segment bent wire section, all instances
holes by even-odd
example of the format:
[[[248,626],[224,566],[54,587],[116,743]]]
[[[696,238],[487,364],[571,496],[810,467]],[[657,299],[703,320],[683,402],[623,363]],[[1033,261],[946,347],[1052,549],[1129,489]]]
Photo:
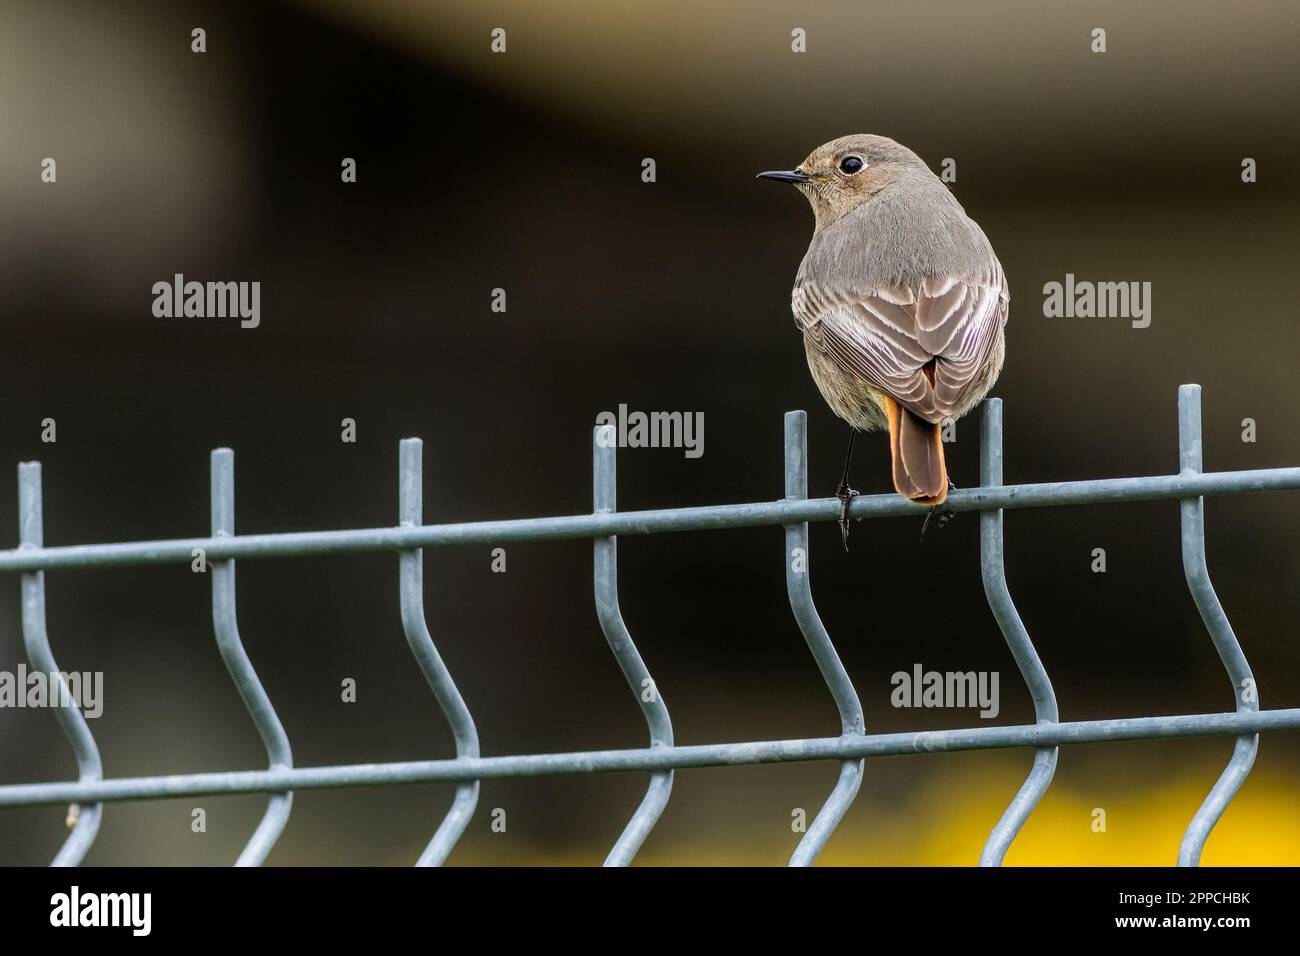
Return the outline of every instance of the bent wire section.
[[[1186,581],[1197,608],[1232,683],[1238,712],[1258,710],[1258,697],[1252,672],[1210,580],[1206,559],[1203,497],[1181,499],[1180,520],[1182,557]],[[1197,866],[1208,836],[1252,769],[1258,750],[1259,734],[1237,736],[1230,761],[1191,821],[1181,841],[1178,856],[1178,866]],[[1182,385],[1179,390],[1179,421],[1180,475],[1200,474],[1202,467],[1200,385]]]
[[[212,602],[214,630],[219,652],[230,676],[261,737],[268,756],[270,769],[287,769],[294,766],[288,737],[244,649],[237,625],[235,582],[235,561],[231,559],[212,562]],[[220,448],[211,452],[211,531],[213,537],[231,536],[234,532],[234,489],[233,450]],[[292,807],[292,791],[271,796],[266,813],[236,861],[236,866],[257,866],[263,863],[287,823]]]
[[[478,735],[472,716],[449,671],[438,653],[427,626],[424,604],[422,548],[399,553],[400,604],[403,629],[408,644],[453,733],[457,758],[480,756]],[[469,824],[478,802],[479,781],[473,780],[458,785],[450,808],[418,861],[416,866],[436,866],[442,864]],[[418,527],[422,522],[422,440],[406,439],[400,443],[399,487],[399,522],[401,527]]]
[[[861,736],[865,734],[865,723],[861,704],[850,679],[819,616],[812,598],[810,584],[808,527],[807,522],[785,526],[785,574],[788,598],[793,615],[837,707],[843,736]],[[842,761],[837,783],[797,846],[788,864],[793,867],[810,866],[814,861],[858,794],[863,777],[864,759]],[[786,413],[784,421],[785,500],[807,499],[806,413],[800,410]]]
[[[982,580],[988,603],[1031,695],[1037,724],[1056,723],[1059,718],[1057,704],[1051,682],[1011,598],[1005,575],[1003,511],[999,510],[980,512],[980,543]],[[1052,782],[1059,752],[1055,746],[1036,749],[1033,765],[1025,781],[991,832],[979,859],[980,866],[1000,866],[1009,847]],[[987,399],[984,404],[981,450],[981,486],[987,488],[1001,485],[1003,481],[1002,414],[1001,399]]]
[[[50,645],[46,625],[44,571],[23,573],[21,583],[22,604],[21,613],[23,638],[27,655],[34,669],[49,676],[49,691],[55,715],[75,754],[80,781],[89,782],[102,780],[102,766],[98,749],[77,701],[70,694],[66,679],[56,664]],[[43,547],[41,466],[39,462],[25,462],[18,465],[19,503],[19,549]],[[100,825],[102,804],[92,803],[81,806],[73,804],[70,808],[71,831],[53,860],[52,866],[74,866],[79,864],[95,839]]]
[[[667,707],[628,631],[619,608],[617,573],[617,536],[594,537],[594,598],[600,627],[628,683],[637,699],[649,729],[652,748],[673,746],[673,732]],[[673,778],[673,770],[652,772],[646,795],[604,861],[604,866],[625,866],[629,864],[660,816],[670,796]],[[596,426],[593,435],[593,510],[597,515],[616,512],[616,432],[612,425]]]

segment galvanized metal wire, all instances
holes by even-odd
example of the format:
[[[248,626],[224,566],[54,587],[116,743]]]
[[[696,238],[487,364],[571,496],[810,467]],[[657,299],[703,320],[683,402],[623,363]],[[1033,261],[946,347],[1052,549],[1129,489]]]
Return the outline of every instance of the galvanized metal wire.
[[[480,752],[477,730],[471,714],[450,673],[438,652],[427,627],[423,589],[423,552],[417,549],[399,552],[399,584],[402,624],[406,640],[452,731],[458,758],[477,758]],[[417,863],[420,867],[442,865],[471,820],[478,801],[479,785],[477,779],[458,783],[452,805]],[[399,465],[399,524],[403,527],[418,527],[422,522],[422,442],[418,438],[401,441]]]
[[[58,687],[55,714],[74,751],[81,782],[99,781],[102,776],[101,758],[87,722],[68,694],[68,686],[53,657],[46,625],[44,572],[37,570],[22,574],[22,629],[27,657],[34,668],[51,676]],[[40,463],[24,463],[19,466],[19,547],[29,549],[40,548],[43,543],[43,521],[41,471]],[[97,802],[83,807],[77,806],[73,813],[76,819],[69,835],[53,860],[54,866],[73,866],[79,863],[92,844],[98,832],[102,808]]]
[[[1057,703],[1048,675],[1013,603],[1006,578],[1004,556],[1003,511],[999,510],[981,512],[980,523],[982,580],[989,605],[1030,693],[1037,721],[1046,725],[1058,721]],[[1056,769],[1057,747],[1038,748],[1030,774],[992,831],[981,854],[980,866],[1000,866],[1006,852],[1050,784]],[[1001,400],[992,400],[985,411],[981,450],[981,484],[986,487],[1001,486],[1003,479]]]
[[[859,794],[868,757],[1031,747],[1035,755],[1026,780],[993,827],[978,862],[997,866],[1050,785],[1062,744],[1232,735],[1235,752],[1186,830],[1178,851],[1179,865],[1198,865],[1205,842],[1253,766],[1261,733],[1300,730],[1300,708],[1259,710],[1253,675],[1209,578],[1205,552],[1203,496],[1300,489],[1300,467],[1205,474],[1202,469],[1199,385],[1184,385],[1179,392],[1180,469],[1176,475],[1014,485],[1002,484],[1002,407],[996,398],[983,404],[980,488],[953,491],[948,507],[981,513],[981,569],[986,598],[1034,703],[1035,724],[868,735],[861,703],[812,600],[807,522],[838,519],[838,499],[807,499],[806,418],[800,410],[785,417],[785,496],[778,501],[623,513],[616,506],[616,447],[610,425],[593,432],[593,511],[587,515],[423,526],[421,442],[408,438],[400,448],[398,523],[396,527],[280,534],[235,535],[233,453],[225,448],[212,452],[211,537],[45,548],[42,538],[40,464],[19,465],[19,545],[0,554],[0,571],[21,575],[23,644],[33,668],[58,673],[45,625],[45,571],[73,567],[103,567],[192,562],[197,548],[211,564],[214,628],[220,654],[267,751],[268,769],[103,779],[100,757],[88,724],[75,706],[57,707],[54,714],[72,745],[78,768],[77,781],[0,785],[0,807],[75,804],[77,820],[53,863],[76,865],[94,843],[104,803],[189,796],[266,793],[269,808],[236,862],[255,866],[266,859],[289,820],[294,790],[443,781],[457,784],[451,806],[417,863],[436,866],[447,858],[473,818],[481,779],[638,771],[650,775],[646,794],[606,858],[606,865],[630,864],[666,809],[677,769],[802,761],[833,761],[839,770],[831,792],[793,851],[790,865],[811,865]],[[1187,585],[1234,690],[1234,712],[1061,722],[1051,681],[1012,600],[1005,571],[1003,512],[1008,509],[1156,499],[1179,499],[1183,562]],[[596,619],[647,723],[647,748],[482,757],[474,720],[427,628],[423,594],[422,548],[571,538],[592,539]],[[838,712],[840,733],[829,737],[676,746],[667,705],[624,621],[618,602],[617,536],[783,525],[785,574],[790,609]],[[401,619],[406,640],[453,733],[456,755],[449,759],[302,768],[293,765],[289,739],[241,642],[236,616],[235,561],[240,560],[389,550],[398,554]],[[891,495],[856,497],[849,508],[855,520],[922,513],[924,509]]]
[[[594,538],[594,591],[597,617],[602,631],[639,705],[648,726],[652,748],[672,748],[673,732],[667,707],[628,631],[619,606],[617,575],[617,543],[614,535]],[[607,857],[604,864],[611,866],[628,866],[663,811],[671,793],[673,774],[671,769],[653,771],[645,796]],[[616,455],[614,427],[608,425],[598,427],[593,434],[593,511],[607,515],[616,511]]]
[[[802,522],[785,526],[787,595],[794,616],[839,712],[842,735],[848,739],[865,735],[865,720],[858,696],[813,603],[810,586],[808,524]],[[810,866],[856,797],[861,786],[865,760],[849,758],[843,761],[834,789],[798,844],[790,860],[790,866]],[[785,488],[787,500],[804,500],[807,496],[806,415],[802,410],[785,415]]]

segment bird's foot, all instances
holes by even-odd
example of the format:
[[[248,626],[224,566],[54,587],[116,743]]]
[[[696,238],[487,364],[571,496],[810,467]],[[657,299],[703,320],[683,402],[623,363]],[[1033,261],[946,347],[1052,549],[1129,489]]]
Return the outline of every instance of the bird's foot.
[[[839,526],[841,531],[843,545],[846,553],[849,549],[850,524],[849,511],[849,505],[853,498],[859,495],[859,492],[848,486],[847,482],[842,481],[836,489],[836,497],[841,501],[841,512],[839,520]]]
[[[936,505],[929,508],[923,523],[920,535],[920,542],[924,541],[931,522],[934,521],[936,530],[941,530],[957,513],[944,505]],[[955,490],[956,487],[949,478],[948,485],[949,490]]]

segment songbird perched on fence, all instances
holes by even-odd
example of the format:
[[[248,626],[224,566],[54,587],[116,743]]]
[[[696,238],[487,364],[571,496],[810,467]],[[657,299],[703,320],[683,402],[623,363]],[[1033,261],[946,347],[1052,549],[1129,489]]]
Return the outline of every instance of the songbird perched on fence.
[[[847,483],[856,432],[889,430],[894,489],[908,500],[932,506],[926,523],[950,490],[940,427],[945,419],[957,419],[975,407],[994,384],[1002,368],[1009,293],[1003,270],[987,238],[943,183],[913,151],[884,136],[855,133],[819,146],[795,170],[762,172],[759,177],[791,183],[809,199],[816,220],[812,241],[797,273],[791,301],[795,320],[802,333],[811,374],[827,404],[851,429],[843,476],[836,493],[842,504],[840,526],[847,549],[849,501],[858,493]]]

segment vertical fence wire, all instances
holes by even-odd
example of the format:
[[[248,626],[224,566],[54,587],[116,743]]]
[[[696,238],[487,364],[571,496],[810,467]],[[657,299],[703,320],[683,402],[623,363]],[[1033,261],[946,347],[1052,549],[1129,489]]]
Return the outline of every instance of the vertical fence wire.
[[[1258,711],[1258,696],[1251,670],[1210,579],[1206,558],[1203,497],[1194,497],[1180,501],[1180,522],[1182,555],[1185,577],[1195,604],[1233,686],[1237,712]],[[1258,750],[1259,736],[1254,734],[1236,737],[1232,757],[1185,831],[1178,853],[1178,866],[1197,866],[1208,836],[1252,769]],[[1179,390],[1179,423],[1180,475],[1200,474],[1203,465],[1200,392],[1199,385],[1182,385]]]
[[[808,523],[785,525],[785,574],[788,599],[797,624],[837,707],[843,736],[865,735],[865,721],[859,698],[817,611],[811,594]],[[857,796],[862,782],[864,760],[842,760],[836,785],[795,849],[789,862],[792,867],[811,866]],[[807,457],[806,412],[793,410],[784,416],[785,500],[801,500],[807,498]]]
[[[230,676],[263,741],[271,769],[288,769],[293,765],[288,737],[244,649],[237,624],[235,581],[235,563],[233,559],[212,562],[212,605],[214,630],[219,652]],[[233,450],[222,448],[211,453],[211,533],[214,538],[234,535],[234,487]],[[262,820],[237,859],[236,866],[258,866],[264,861],[287,823],[292,807],[292,791],[272,795]]]
[[[1037,724],[1054,723],[1060,718],[1051,682],[1011,598],[1005,574],[1003,510],[980,512],[980,528],[982,580],[989,605],[1031,695]],[[1037,748],[1030,773],[990,834],[979,859],[980,866],[1000,866],[1009,847],[1051,783],[1057,763],[1058,749],[1054,747]],[[988,488],[1002,485],[1003,478],[1002,408],[1000,399],[989,399],[984,402],[981,436],[981,486]]]
[[[22,600],[21,613],[22,631],[26,653],[34,669],[46,675],[55,715],[74,752],[81,782],[102,780],[102,766],[99,752],[86,720],[69,692],[68,683],[57,665],[50,645],[46,623],[44,571],[22,574],[21,587]],[[41,467],[40,462],[26,462],[18,465],[19,505],[19,548],[39,548],[43,546],[43,517]],[[95,840],[100,824],[102,804],[79,805],[70,807],[70,819],[75,818],[70,832],[52,862],[53,866],[77,866]]]
[[[594,537],[594,596],[598,620],[604,636],[639,704],[649,729],[651,748],[673,746],[672,725],[665,702],[630,636],[619,607],[617,565],[617,536]],[[673,770],[653,772],[644,798],[606,858],[605,866],[625,866],[629,864],[662,813],[671,793]],[[616,431],[612,425],[596,426],[593,435],[593,511],[600,515],[617,511],[616,484]]]
[[[450,673],[438,652],[428,629],[424,603],[422,548],[399,552],[399,580],[401,617],[406,640],[453,733],[457,757],[478,757],[480,753],[477,731],[471,714]],[[417,866],[441,865],[466,829],[476,808],[479,792],[479,781],[468,781],[457,786],[451,807],[418,861]],[[407,439],[400,442],[399,483],[399,523],[404,529],[422,524],[422,440]]]

